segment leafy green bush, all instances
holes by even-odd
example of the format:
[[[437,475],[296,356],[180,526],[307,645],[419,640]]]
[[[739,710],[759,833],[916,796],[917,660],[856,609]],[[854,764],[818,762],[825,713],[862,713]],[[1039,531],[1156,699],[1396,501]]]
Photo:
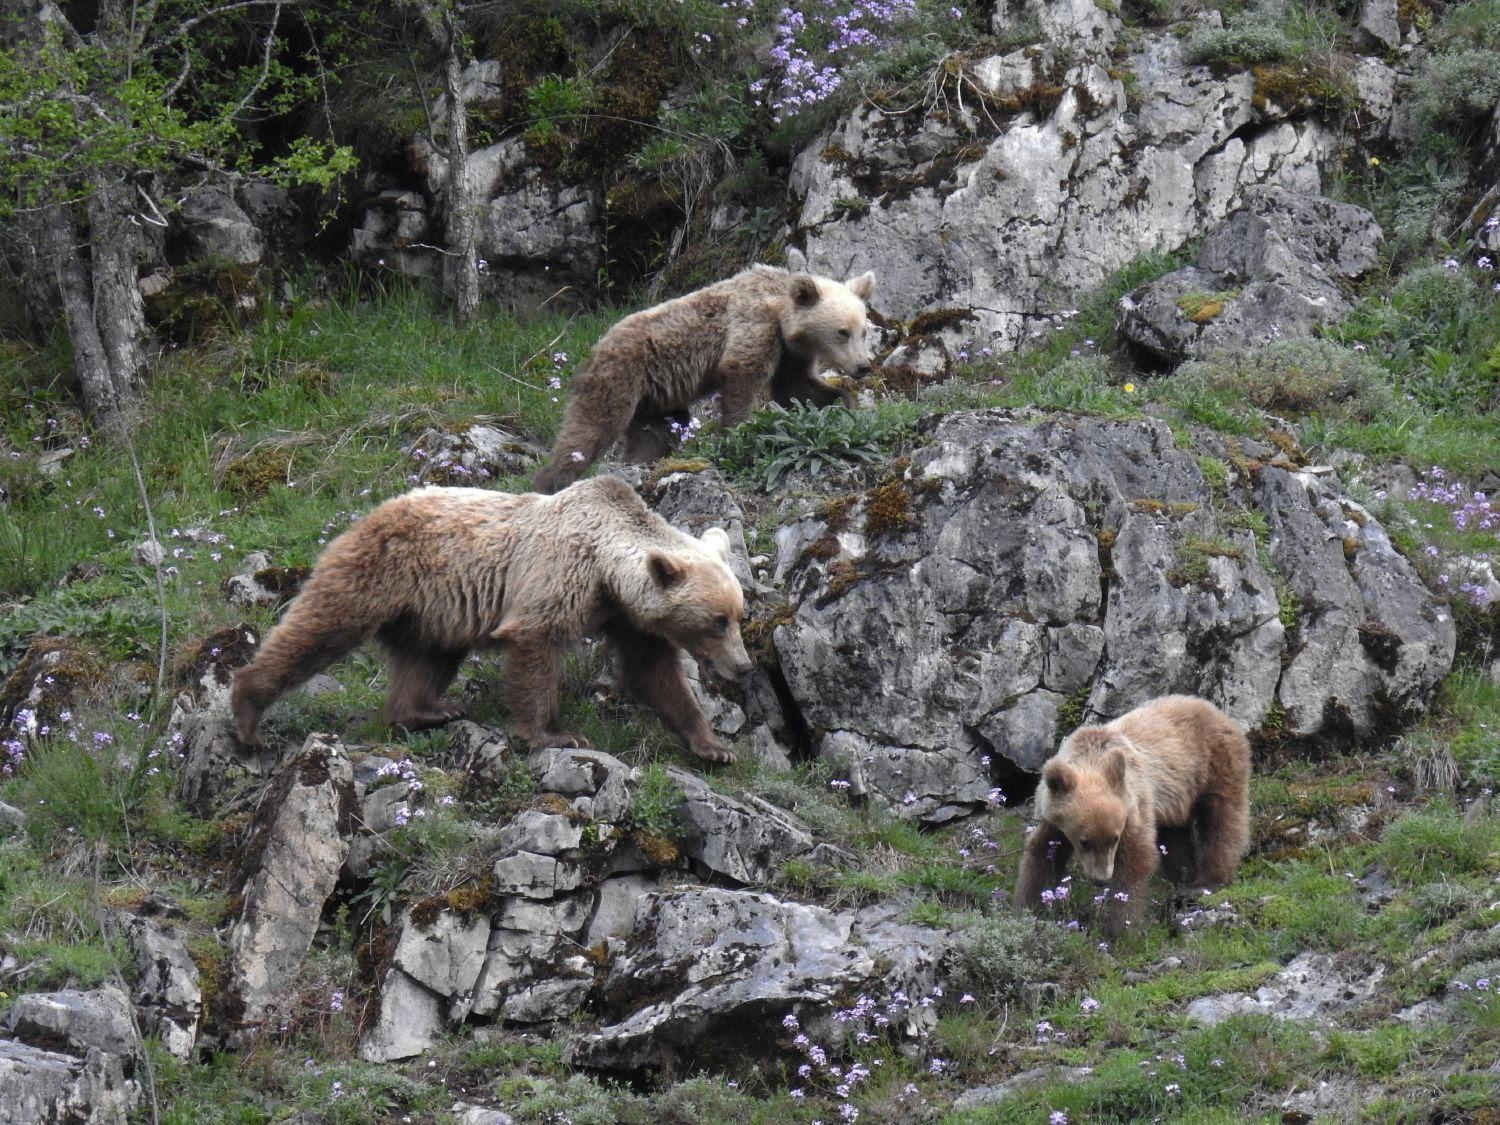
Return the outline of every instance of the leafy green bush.
[[[631,802],[628,819],[632,827],[656,836],[671,837],[677,835],[679,826],[676,812],[686,799],[683,791],[660,764],[654,763],[643,769]]]
[[[817,408],[798,402],[788,409],[772,402],[754,413],[745,423],[716,438],[701,439],[706,451],[733,475],[761,480],[766,489],[772,489],[788,472],[805,471],[816,478],[825,468],[844,469],[855,463],[869,464],[884,461],[906,430],[906,421],[900,416],[836,406]]]
[[[1494,298],[1485,282],[1473,271],[1461,267],[1455,258],[1445,264],[1422,265],[1405,273],[1388,292],[1372,296],[1355,309],[1335,334],[1346,343],[1367,345],[1383,356],[1395,378],[1396,388],[1433,413],[1470,413],[1492,409],[1500,395],[1500,387],[1488,362],[1488,352],[1500,339],[1500,323]]]
[[[979,917],[956,934],[947,954],[948,967],[955,987],[980,999],[999,1003],[1017,998],[1025,984],[1048,979],[1061,963],[1063,932],[1054,924],[1027,913],[1018,914],[1006,913]]]

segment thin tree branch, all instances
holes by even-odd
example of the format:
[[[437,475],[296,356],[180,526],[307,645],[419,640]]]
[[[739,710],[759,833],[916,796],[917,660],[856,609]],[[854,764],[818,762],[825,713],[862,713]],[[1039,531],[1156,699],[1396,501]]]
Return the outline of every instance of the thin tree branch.
[[[276,33],[283,4],[278,0],[272,13],[270,23],[266,31],[261,72],[236,106],[228,113],[228,119],[233,120],[244,110],[268,79],[271,64]]]

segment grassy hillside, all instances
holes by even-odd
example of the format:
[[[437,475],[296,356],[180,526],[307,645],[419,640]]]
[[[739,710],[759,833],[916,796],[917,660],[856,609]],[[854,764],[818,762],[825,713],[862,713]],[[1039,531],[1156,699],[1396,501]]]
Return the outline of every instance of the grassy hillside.
[[[848,802],[814,762],[781,777],[746,762],[715,775],[714,785],[778,799],[861,860],[837,875],[789,861],[771,891],[833,904],[895,901],[915,919],[955,928],[954,989],[931,999],[941,1017],[920,1053],[901,1053],[885,1038],[822,1044],[862,1076],[834,1084],[798,1079],[799,1050],[788,1046],[780,1068],[662,1076],[647,1089],[568,1072],[553,1040],[498,1030],[454,1041],[407,1067],[357,1063],[352,1050],[373,987],[372,966],[393,909],[446,888],[484,846],[481,830],[530,798],[526,775],[479,794],[432,767],[447,743],[442,731],[399,739],[375,720],[384,674],[368,652],[334,667],[342,691],[289,698],[272,714],[272,736],[325,728],[361,744],[397,745],[456,805],[410,830],[367,885],[344,889],[306,968],[293,1019],[248,1048],[188,1068],[157,1057],[153,1098],[168,1122],[442,1120],[456,1099],[496,1105],[523,1121],[808,1121],[824,1119],[1005,1121],[1280,1121],[1282,1099],[1326,1081],[1348,1094],[1332,1111],[1383,1121],[1494,1121],[1500,1039],[1500,844],[1500,690],[1492,671],[1495,612],[1454,591],[1463,637],[1459,664],[1432,711],[1398,740],[1338,759],[1300,760],[1271,745],[1258,748],[1253,852],[1234,886],[1191,907],[1232,909],[1242,925],[1184,931],[1165,887],[1148,928],[1108,947],[1090,930],[1088,903],[1064,902],[1040,925],[1005,910],[1025,818],[1004,808],[940,832],[924,832]],[[219,587],[256,550],[281,567],[305,566],[353,516],[431,473],[418,439],[485,419],[546,443],[574,364],[617,312],[519,322],[498,314],[455,328],[418,293],[399,288],[360,294],[307,281],[292,284],[245,331],[219,331],[163,356],[144,411],[124,433],[87,431],[70,405],[60,353],[7,351],[0,470],[0,671],[15,671],[35,636],[63,645],[44,735],[8,746],[0,797],[29,815],[0,846],[0,985],[7,993],[100,983],[132,970],[100,909],[166,899],[183,911],[212,1005],[224,953],[213,932],[229,912],[224,875],[248,825],[244,814],[201,821],[171,799],[174,746],[163,737],[171,699],[231,624],[270,625],[275,611],[233,609]],[[708,431],[689,447],[753,490],[783,447],[767,437],[797,425],[807,446],[898,453],[920,414],[963,406],[1028,404],[1122,416],[1162,412],[1185,437],[1193,424],[1274,439],[1295,461],[1351,450],[1469,482],[1460,496],[1367,498],[1439,587],[1454,555],[1495,549],[1494,524],[1453,525],[1500,445],[1493,389],[1500,377],[1500,296],[1477,265],[1419,267],[1371,295],[1332,340],[1279,346],[1242,360],[1196,362],[1170,378],[1133,373],[1110,349],[1110,298],[1171,263],[1147,262],[1084,306],[1040,349],[1017,356],[970,355],[959,377],[913,400],[893,393],[849,416],[765,414],[733,436]],[[1182,1013],[1200,995],[1254,989],[1302,950],[1331,952],[1357,976],[1386,966],[1378,990],[1324,1031],[1250,1014],[1201,1030]],[[634,765],[679,761],[682,752],[654,719],[582,698],[590,661],[577,658],[564,685],[572,724]],[[1093,1067],[1088,1077],[1053,1078],[990,1110],[948,1111],[959,1091],[1048,1064]],[[1438,363],[1399,345],[1426,324],[1476,377],[1468,400],[1435,385]],[[496,663],[481,659],[462,674],[477,719],[502,723]],[[160,571],[131,559],[148,532],[147,505],[167,554]],[[670,786],[658,786],[638,817],[669,824]],[[1394,1019],[1401,1008],[1432,998],[1445,1001],[1425,1023]],[[760,535],[775,526],[775,493],[761,501]],[[1391,884],[1388,903],[1370,895],[1372,876]],[[482,483],[517,490],[522,476]],[[73,449],[48,471],[46,455]]]

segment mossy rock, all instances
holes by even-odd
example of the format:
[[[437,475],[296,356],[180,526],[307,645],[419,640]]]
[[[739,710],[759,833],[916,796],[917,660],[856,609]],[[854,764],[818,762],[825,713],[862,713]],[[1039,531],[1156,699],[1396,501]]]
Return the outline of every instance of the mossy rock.
[[[69,638],[48,636],[33,639],[16,667],[0,686],[0,726],[9,729],[18,711],[23,708],[33,713],[38,726],[59,727],[61,714],[71,708],[92,688],[96,688],[108,681],[108,665],[98,653]]]

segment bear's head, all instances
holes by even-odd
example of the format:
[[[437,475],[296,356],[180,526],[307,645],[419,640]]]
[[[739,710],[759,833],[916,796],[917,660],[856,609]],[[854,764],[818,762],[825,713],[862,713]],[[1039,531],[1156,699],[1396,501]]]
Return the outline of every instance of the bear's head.
[[[730,548],[728,536],[722,529],[710,528],[698,540],[683,534],[680,548],[650,551],[645,558],[650,591],[634,612],[652,632],[687,650],[702,667],[709,667],[720,676],[731,680],[747,674],[753,665],[745,649],[739,630],[745,604],[740,584],[729,566]]]
[[[782,326],[783,339],[792,352],[813,362],[817,371],[832,367],[845,375],[862,377],[872,370],[871,358],[865,343],[866,303],[875,288],[874,272],[867,272],[845,283],[804,273],[790,277],[791,309]]]
[[[1038,814],[1065,835],[1072,846],[1088,879],[1099,885],[1107,884],[1112,876],[1118,845],[1128,819],[1131,806],[1127,777],[1129,762],[1125,747],[1118,738],[1102,728],[1084,728],[1071,735],[1060,750],[1043,768]]]

